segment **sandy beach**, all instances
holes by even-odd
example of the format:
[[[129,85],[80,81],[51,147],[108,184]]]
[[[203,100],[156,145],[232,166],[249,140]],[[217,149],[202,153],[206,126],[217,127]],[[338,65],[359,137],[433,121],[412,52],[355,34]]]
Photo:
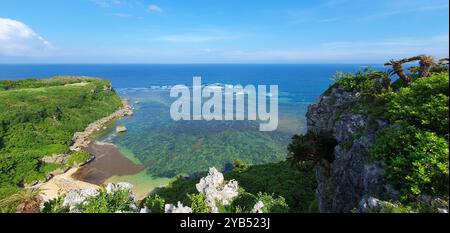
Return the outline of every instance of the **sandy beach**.
[[[54,177],[50,180],[48,182],[44,183],[37,187],[42,190],[42,197],[45,202],[57,198],[61,194],[66,193],[72,190],[81,189],[96,188],[100,188],[97,185],[77,180],[71,177],[79,168],[72,168],[65,173]]]

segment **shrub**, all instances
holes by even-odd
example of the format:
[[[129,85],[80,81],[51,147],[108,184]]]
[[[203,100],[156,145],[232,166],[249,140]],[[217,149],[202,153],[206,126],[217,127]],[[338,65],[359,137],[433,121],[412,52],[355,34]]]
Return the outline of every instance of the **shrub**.
[[[401,89],[396,93],[391,93],[388,97],[388,102],[386,105],[386,117],[393,122],[403,122],[409,125],[412,125],[420,129],[437,133],[439,135],[448,137],[449,121],[448,115],[449,111],[449,75],[444,73],[442,74],[437,74],[426,78],[422,78],[414,82],[409,86]]]
[[[128,212],[133,212],[132,206],[134,205],[134,200],[131,194],[133,194],[128,190],[119,190],[109,193],[107,193],[105,189],[101,188],[98,195],[93,197],[89,197],[86,201],[76,208],[82,213],[107,213]]]
[[[364,70],[356,73],[357,74],[339,72],[334,75],[333,79],[334,83],[333,85],[338,87],[346,91],[351,92],[355,91],[360,92],[363,94],[371,95],[376,94],[381,87],[378,82],[374,79],[367,78],[373,71],[372,69],[368,68]]]
[[[258,201],[262,201],[264,204],[263,210],[262,208],[263,213],[288,213],[289,211],[289,207],[284,198],[280,196],[278,197],[274,197],[274,194],[270,195],[265,193],[259,193],[257,196]]]
[[[280,163],[259,165],[252,165],[245,172],[239,173],[234,172],[224,173],[225,179],[228,180],[236,180],[241,188],[255,196],[260,192],[273,194],[277,196],[281,196],[285,198],[291,212],[300,213],[308,212],[308,206],[313,200],[315,196],[315,192],[317,185],[315,178],[315,173],[313,169],[307,169],[302,167],[298,169],[292,166],[290,161],[285,161]]]
[[[312,132],[309,132],[305,135],[294,135],[292,139],[292,143],[288,147],[289,157],[293,159],[294,165],[300,165],[304,162],[312,161],[312,162],[316,163],[324,159],[330,162],[334,162],[334,149],[337,144],[337,142],[334,138],[331,133],[327,133],[323,132],[319,134],[316,134]]]
[[[211,209],[207,202],[206,203],[206,198],[204,194],[203,193],[200,193],[196,194],[188,194],[188,196],[191,201],[191,208],[193,213],[210,213],[211,211]]]
[[[145,203],[146,207],[150,209],[151,211],[151,213],[164,213],[165,209],[165,200],[158,195],[153,195],[148,197]]]
[[[234,213],[249,213],[253,210],[254,206],[257,202],[258,201],[256,196],[252,194],[245,191],[240,191],[239,194],[227,208],[227,212]]]
[[[402,201],[411,201],[417,196],[421,194],[435,196],[448,196],[449,188],[449,157],[448,142],[444,139],[431,132],[422,131],[412,126],[397,126],[399,127],[385,129],[378,135],[375,143],[371,149],[371,154],[375,160],[384,161],[386,170],[386,177],[388,182],[395,188],[401,192],[401,197]]]
[[[91,156],[88,152],[84,151],[77,151],[79,152],[75,152],[68,158],[67,163],[69,166],[81,164],[87,161]]]
[[[44,213],[69,213],[70,210],[68,206],[64,206],[63,204],[65,196],[63,195],[64,196],[59,196],[59,197],[49,201],[44,204],[44,207],[42,211]]]
[[[247,171],[250,167],[251,166],[247,164],[241,160],[237,160],[233,163],[233,167],[232,171],[236,173],[241,173]]]

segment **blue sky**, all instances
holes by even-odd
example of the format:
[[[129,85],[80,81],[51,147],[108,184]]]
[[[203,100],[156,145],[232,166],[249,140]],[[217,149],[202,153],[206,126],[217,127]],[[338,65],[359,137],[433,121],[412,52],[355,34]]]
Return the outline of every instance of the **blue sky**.
[[[179,0],[175,1],[129,0],[0,0],[0,63],[353,63],[382,62],[389,59],[422,54],[431,54],[437,57],[449,56],[449,0],[352,0],[313,0],[309,1],[287,0],[247,0]]]

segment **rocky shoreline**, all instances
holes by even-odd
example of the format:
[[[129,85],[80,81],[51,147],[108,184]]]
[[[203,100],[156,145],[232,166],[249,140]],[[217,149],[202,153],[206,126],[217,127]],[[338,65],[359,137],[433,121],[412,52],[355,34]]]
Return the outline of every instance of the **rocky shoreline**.
[[[78,180],[71,176],[75,173],[83,166],[94,160],[96,156],[94,155],[88,161],[75,167],[67,167],[59,169],[49,174],[44,182],[37,182],[28,186],[30,188],[42,188],[42,195],[45,200],[49,200],[56,197],[60,192],[68,192],[75,189],[91,188],[99,186]],[[133,109],[128,100],[122,100],[122,107],[113,113],[90,124],[88,126],[84,131],[75,133],[73,137],[73,144],[69,149],[74,152],[87,148],[92,142],[92,135],[97,132],[104,130],[107,124],[114,120],[133,115]],[[41,160],[47,163],[65,163],[69,156],[70,155],[55,155],[46,157]],[[70,183],[72,185],[66,185]]]
[[[84,148],[88,147],[88,145],[92,142],[91,137],[94,133],[99,131],[105,129],[105,125],[115,119],[119,119],[124,117],[133,115],[133,109],[130,104],[128,100],[123,100],[123,105],[120,109],[108,116],[100,119],[92,123],[82,132],[78,132],[74,134],[73,140],[73,144],[70,148],[71,151],[79,151]]]

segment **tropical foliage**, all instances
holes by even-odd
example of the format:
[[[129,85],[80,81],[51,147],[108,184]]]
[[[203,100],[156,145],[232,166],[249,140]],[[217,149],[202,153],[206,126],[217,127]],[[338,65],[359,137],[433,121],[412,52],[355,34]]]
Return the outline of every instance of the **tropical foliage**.
[[[82,131],[89,124],[102,117],[109,115],[122,105],[118,95],[112,90],[109,80],[81,77],[57,77],[49,79],[30,79],[15,81],[0,81],[0,187],[9,187],[12,191],[17,187],[38,180],[44,180],[47,173],[60,167],[59,165],[42,163],[40,158],[51,155],[67,153],[72,142],[72,137],[75,132]],[[0,199],[4,198],[3,194],[9,192],[0,192]]]

